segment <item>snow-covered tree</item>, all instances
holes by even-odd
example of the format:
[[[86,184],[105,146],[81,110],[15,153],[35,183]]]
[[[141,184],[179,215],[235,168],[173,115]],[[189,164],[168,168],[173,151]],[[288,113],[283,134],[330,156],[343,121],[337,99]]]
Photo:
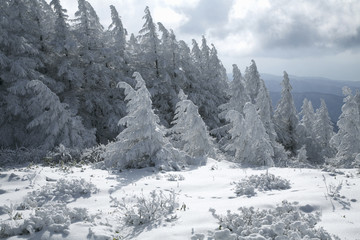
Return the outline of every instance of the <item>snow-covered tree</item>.
[[[229,99],[226,103],[219,106],[220,112],[219,117],[222,119],[226,119],[226,115],[230,110],[234,110],[242,114],[243,114],[243,109],[246,102],[251,101],[245,89],[245,85],[244,80],[241,75],[241,73],[237,65],[233,63],[233,79],[229,85]],[[216,135],[218,140],[221,145],[226,144],[228,137],[227,131],[231,128],[231,124],[225,124],[225,125],[213,130],[212,134]]]
[[[200,63],[201,71],[204,73],[209,73],[210,52],[211,51],[209,46],[207,45],[207,41],[205,37],[206,36],[202,36],[201,53]]]
[[[174,143],[174,146],[186,152],[191,156],[195,157],[199,157],[209,155],[214,156],[214,146],[213,141],[208,132],[206,126],[198,112],[198,107],[190,100],[188,100],[186,96],[181,89],[178,97],[182,100],[177,103],[175,115],[173,123],[175,125],[170,129],[171,137]]]
[[[316,141],[320,144],[321,148],[321,152],[322,156],[326,157],[330,157],[334,156],[334,148],[330,146],[330,141],[331,139],[334,135],[333,124],[329,116],[328,110],[325,102],[322,98],[320,107],[316,110],[314,128],[313,127],[316,137]]]
[[[246,89],[248,92],[248,94],[252,103],[255,103],[256,96],[258,95],[261,83],[260,76],[259,72],[258,72],[256,64],[254,60],[251,60],[251,64],[250,66],[246,68],[244,77],[246,85]]]
[[[273,166],[273,161],[274,151],[270,141],[262,122],[259,117],[253,104],[249,102],[245,104],[244,111],[244,117],[238,112],[234,110],[230,110],[226,116],[233,126],[229,131],[232,137],[230,143],[225,148],[226,151],[231,151],[235,152],[235,161],[239,162],[244,166]]]
[[[296,155],[296,151],[298,148],[297,144],[298,138],[297,134],[298,118],[291,92],[292,88],[290,84],[290,81],[287,73],[284,70],[284,77],[282,83],[282,91],[281,98],[277,105],[277,107],[274,113],[274,117],[275,129],[277,133],[278,141],[284,146],[285,150],[290,151],[294,155]]]
[[[196,40],[194,39],[192,39],[192,43],[191,56],[194,66],[198,69],[199,73],[201,71],[202,59],[202,53]]]
[[[46,149],[51,149],[60,144],[64,145],[66,147],[79,148],[89,147],[95,145],[95,138],[94,131],[91,131],[84,128],[80,117],[73,116],[67,105],[60,103],[59,98],[44,84],[40,81],[36,80],[32,80],[26,86],[28,94],[30,95],[26,104],[27,114],[30,116],[31,120],[26,127],[27,129],[27,136],[24,140],[24,146],[39,147]]]
[[[360,143],[359,139],[360,133],[360,119],[359,106],[357,100],[356,102],[357,97],[353,95],[351,89],[347,87],[343,87],[343,94],[345,95],[343,107],[341,108],[342,112],[337,123],[339,129],[338,133],[333,136],[330,141],[332,145],[337,149],[337,153],[335,157],[335,164],[341,166],[346,167],[350,167],[356,156],[356,155],[360,153]],[[357,91],[356,95],[360,93]]]
[[[301,117],[300,124],[301,124],[305,127],[306,131],[310,134],[314,134],[314,128],[315,114],[313,106],[311,101],[309,101],[306,97],[303,101],[302,110],[299,114]]]
[[[269,93],[265,85],[264,81],[260,78],[260,87],[257,95],[255,99],[255,106],[260,119],[264,126],[266,133],[270,140],[271,146],[273,147],[274,155],[273,159],[275,164],[281,166],[285,165],[288,157],[283,146],[277,141],[277,134],[275,130],[275,126],[273,116],[273,112],[271,100]]]
[[[142,74],[147,74],[149,78],[153,78],[147,80],[147,85],[150,91],[154,86],[155,82],[154,82],[156,78],[160,77],[159,47],[160,42],[157,31],[156,26],[151,15],[148,5],[144,10],[145,14],[142,18],[146,21],[143,25],[141,30],[139,31],[140,35],[139,37],[140,41],[140,45],[142,52],[142,56],[141,54],[140,60],[143,64],[143,66],[147,69],[142,71]]]
[[[107,145],[105,155],[104,154],[106,167],[127,168],[140,168],[150,166],[156,166],[163,169],[178,169],[184,164],[184,155],[178,151],[165,139],[163,130],[159,123],[159,117],[153,112],[152,105],[151,96],[139,72],[135,72],[133,76],[136,78],[136,85],[135,89],[125,82],[119,82],[118,87],[125,89],[126,99],[128,101],[127,106],[128,115],[120,119],[119,124],[124,125],[126,128],[117,136],[116,141]]]
[[[115,138],[120,129],[117,124],[119,118],[125,115],[125,105],[123,101],[124,97],[121,92],[115,88],[118,82],[126,80],[122,72],[123,60],[120,55],[121,49],[114,42],[110,43],[106,41],[105,34],[102,26],[96,13],[90,3],[84,0],[78,0],[78,10],[76,16],[73,32],[76,37],[79,47],[79,56],[76,64],[80,72],[80,87],[75,90],[71,95],[78,103],[74,110],[83,118],[84,124],[87,128],[96,128],[96,134],[97,142],[101,143],[105,143]],[[68,103],[68,99],[64,102]],[[115,29],[110,28],[110,31]]]
[[[111,37],[110,41],[113,49],[116,49],[116,54],[119,55],[118,57],[124,58],[126,43],[126,38],[127,32],[123,25],[119,15],[116,9],[113,5],[110,5],[112,22],[108,28]]]
[[[297,128],[298,138],[298,145],[303,145],[306,149],[307,156],[308,160],[312,163],[321,163],[324,161],[324,157],[322,155],[320,143],[316,140],[316,134],[314,126],[315,122],[315,113],[311,101],[305,98],[303,102],[302,109],[299,115],[302,116],[301,120]]]
[[[263,123],[267,133],[272,141],[276,141],[276,134],[273,121],[273,112],[271,100],[269,93],[265,85],[264,80],[260,79],[259,87],[257,96],[255,98],[255,105],[260,118],[261,119]]]
[[[26,125],[30,122],[30,117],[27,113],[26,103],[27,101],[27,84],[32,80],[38,79],[53,87],[57,85],[55,81],[44,74],[46,71],[42,60],[46,45],[43,27],[45,19],[48,13],[43,11],[47,3],[43,1],[2,1],[0,7],[1,11],[0,32],[0,119],[1,146],[10,147],[22,146],[26,137]]]
[[[162,32],[161,42],[160,47],[161,63],[162,67],[166,73],[174,79],[177,78],[180,66],[179,67],[180,62],[179,45],[176,39],[176,37],[173,31],[171,30],[167,30],[163,24],[159,22],[158,25],[159,31]]]

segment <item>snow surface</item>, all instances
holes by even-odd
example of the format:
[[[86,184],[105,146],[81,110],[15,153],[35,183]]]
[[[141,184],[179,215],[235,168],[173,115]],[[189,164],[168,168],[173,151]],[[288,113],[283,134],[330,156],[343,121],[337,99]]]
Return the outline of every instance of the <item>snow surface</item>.
[[[19,205],[35,190],[55,188],[57,183],[65,184],[75,180],[83,179],[84,186],[90,186],[84,183],[92,183],[91,192],[84,191],[76,195],[75,190],[66,199],[66,205],[69,209],[78,208],[87,208],[89,216],[94,215],[86,221],[75,221],[70,224],[67,232],[57,233],[49,228],[44,227],[41,231],[25,237],[32,239],[111,239],[185,239],[189,239],[193,236],[209,236],[209,231],[213,232],[219,228],[219,222],[208,209],[215,209],[217,214],[226,214],[228,209],[235,213],[239,207],[253,207],[257,209],[265,209],[274,208],[284,200],[291,202],[297,202],[303,212],[314,213],[318,210],[321,214],[321,221],[316,225],[343,239],[360,239],[360,180],[359,169],[340,170],[344,173],[335,173],[327,172],[316,169],[270,168],[252,169],[243,169],[231,162],[208,159],[206,165],[192,168],[181,172],[159,172],[151,168],[127,170],[122,172],[97,169],[90,166],[66,167],[33,166],[25,168],[0,169],[0,224],[24,220],[9,220],[9,215],[4,206]],[[166,197],[174,190],[178,197],[179,206],[172,214],[145,224],[135,226],[124,224],[124,212],[110,199],[115,198],[119,200],[133,196],[146,196],[153,190],[162,191]],[[286,190],[256,191],[255,197],[237,196],[235,192],[235,183],[252,175],[266,174],[267,172],[290,181],[291,188]],[[22,210],[18,208],[14,212],[22,213],[21,217],[26,218],[34,213],[34,209]],[[55,195],[48,202],[60,200],[65,198]],[[23,236],[12,236],[7,239],[25,239]]]

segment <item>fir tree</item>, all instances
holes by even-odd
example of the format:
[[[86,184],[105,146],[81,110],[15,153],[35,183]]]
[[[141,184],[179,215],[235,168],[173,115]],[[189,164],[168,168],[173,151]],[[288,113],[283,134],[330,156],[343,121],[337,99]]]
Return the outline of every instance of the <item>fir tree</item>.
[[[303,102],[302,110],[299,115],[303,117],[302,118],[298,126],[297,132],[298,134],[298,144],[303,145],[306,149],[307,156],[308,160],[312,163],[323,163],[324,159],[321,153],[321,147],[319,143],[316,138],[315,130],[314,126],[315,122],[315,115],[313,107],[311,102],[305,98]]]
[[[253,104],[249,102],[245,104],[244,111],[244,117],[238,112],[233,110],[229,111],[227,115],[228,120],[232,122],[233,126],[229,131],[232,137],[231,142],[227,145],[225,149],[231,151],[235,151],[235,161],[239,161],[243,166],[273,166],[273,161],[274,151],[262,122],[259,117]]]
[[[211,137],[210,137],[206,126],[198,112],[198,107],[190,100],[188,100],[186,96],[181,89],[178,97],[182,100],[177,103],[175,115],[173,123],[174,125],[170,130],[171,136],[175,146],[182,150],[186,152],[191,156],[195,157],[199,157],[209,155],[214,156],[214,146]]]
[[[290,151],[292,155],[296,155],[298,137],[297,134],[297,127],[299,122],[294,103],[291,93],[292,87],[291,87],[289,78],[287,73],[284,70],[284,78],[282,82],[282,87],[283,85],[282,91],[281,98],[274,113],[274,117],[275,129],[277,133],[278,141],[284,146],[285,150]]]
[[[246,85],[246,89],[248,92],[248,94],[252,103],[255,103],[256,96],[258,95],[260,87],[260,75],[257,69],[257,68],[256,64],[254,60],[251,60],[251,64],[250,66],[246,68],[244,77]]]
[[[314,128],[315,133],[317,142],[320,144],[321,148],[321,152],[322,156],[327,157],[333,157],[335,153],[334,154],[334,149],[331,147],[330,142],[331,138],[334,136],[333,125],[329,116],[329,115],[325,101],[322,98],[320,107],[316,110]]]
[[[334,164],[338,166],[347,167],[351,167],[356,155],[360,153],[360,143],[359,139],[360,133],[360,120],[359,105],[357,101],[357,97],[353,95],[350,88],[344,86],[343,91],[345,96],[344,101],[342,108],[342,112],[337,123],[339,129],[338,133],[334,135],[331,139],[331,143],[337,150],[336,158]],[[359,91],[355,94],[358,95]]]
[[[152,109],[151,95],[147,89],[144,81],[139,73],[135,72],[133,76],[135,77],[137,83],[135,89],[123,81],[119,83],[118,87],[125,89],[126,99],[128,101],[127,106],[128,115],[119,120],[119,124],[124,125],[126,128],[117,136],[116,141],[107,145],[105,156],[105,163],[107,167],[126,168],[140,168],[150,166],[156,166],[163,169],[179,169],[184,163],[184,155],[172,147],[172,145],[165,139],[163,130],[159,123],[159,119]]]
[[[95,145],[95,138],[94,131],[90,131],[84,128],[80,118],[72,115],[66,104],[60,103],[59,98],[44,84],[40,81],[36,80],[32,80],[26,85],[29,96],[26,105],[27,112],[31,119],[27,126],[28,135],[24,141],[24,146],[39,147],[46,149],[51,149],[60,144],[64,145],[66,147],[79,148],[89,147]]]

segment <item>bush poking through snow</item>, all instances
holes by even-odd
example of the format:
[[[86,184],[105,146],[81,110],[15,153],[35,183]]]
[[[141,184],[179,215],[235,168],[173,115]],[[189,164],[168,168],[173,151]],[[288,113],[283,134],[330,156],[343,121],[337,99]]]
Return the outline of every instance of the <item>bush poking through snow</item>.
[[[167,174],[166,177],[168,181],[181,181],[185,180],[185,177],[181,174]]]
[[[320,221],[320,213],[306,213],[300,210],[296,203],[290,203],[284,200],[281,205],[278,205],[275,209],[261,210],[256,210],[252,207],[248,208],[244,207],[239,208],[239,213],[233,213],[228,210],[226,216],[218,215],[214,209],[210,209],[214,217],[219,220],[220,225],[219,230],[214,233],[215,240],[225,239],[223,235],[229,236],[235,239],[245,240],[252,239],[273,239],[277,240],[296,239],[320,239],[322,240],[339,239],[338,237],[331,235],[322,228],[315,228],[316,224]],[[234,238],[235,235],[238,238]]]
[[[247,178],[242,179],[241,181],[237,182],[235,188],[235,192],[238,196],[247,195],[248,197],[253,196],[256,194],[255,189],[259,191],[282,190],[289,189],[291,188],[290,183],[289,181],[280,177],[278,177],[272,174],[266,173],[267,174],[256,175],[252,175]]]
[[[149,196],[144,196],[143,192],[140,196],[135,196],[128,198],[123,198],[121,203],[114,198],[112,199],[124,213],[123,219],[127,225],[140,225],[152,222],[158,220],[163,217],[173,213],[179,206],[177,194],[174,190],[170,191],[169,195],[164,194],[163,191],[153,190],[155,191],[150,192]],[[171,219],[175,219],[177,216],[171,216]]]
[[[67,207],[64,203],[48,203],[40,207],[35,209],[34,211],[28,218],[24,219],[13,220],[13,219],[5,221],[0,225],[0,238],[3,238],[18,235],[28,234],[32,234],[39,231],[47,230],[53,233],[57,233],[68,234],[70,224],[80,221],[92,221],[92,217],[89,216],[85,208],[76,208],[72,209]]]
[[[27,197],[24,202],[25,202],[25,208],[29,206],[32,207],[40,207],[50,201],[68,202],[76,198],[91,196],[89,195],[98,191],[94,184],[88,182],[83,179],[72,179],[74,180],[59,179],[55,185],[50,183],[46,185],[39,190],[34,191],[29,193]]]
[[[103,155],[104,154],[106,149],[105,145],[99,145],[94,147],[85,149],[82,154],[80,160],[86,163],[96,163],[100,162],[104,160]]]
[[[22,147],[14,150],[10,149],[0,149],[0,166],[3,167],[5,166],[8,167],[18,164],[21,164],[35,162],[35,163],[39,162],[43,159],[47,152],[47,151],[40,149],[31,149]]]

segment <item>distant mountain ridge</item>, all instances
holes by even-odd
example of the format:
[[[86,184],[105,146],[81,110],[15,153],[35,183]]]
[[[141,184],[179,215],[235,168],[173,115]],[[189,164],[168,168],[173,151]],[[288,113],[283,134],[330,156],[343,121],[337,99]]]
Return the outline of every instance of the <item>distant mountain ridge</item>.
[[[352,81],[347,81],[335,80],[326,78],[318,77],[300,77],[289,74],[290,82],[293,88],[293,92],[317,92],[321,93],[334,94],[339,96],[343,96],[342,91],[342,87],[347,86],[353,90],[360,89],[360,82]],[[281,92],[281,82],[283,78],[282,76],[273,75],[271,74],[261,73],[261,77],[265,82],[267,87],[270,92]]]
[[[302,77],[294,76],[290,75],[289,77],[293,89],[292,93],[295,105],[299,113],[301,111],[301,107],[305,98],[311,101],[315,110],[320,106],[320,99],[324,99],[328,107],[329,115],[335,126],[341,113],[341,108],[343,104],[343,99],[342,88],[346,86],[350,87],[354,91],[360,88],[360,82],[350,81],[346,81],[334,80],[325,78],[317,77]],[[270,74],[261,73],[261,77],[265,82],[266,86],[270,93],[271,98],[274,109],[276,108],[277,103],[281,97],[281,84],[283,77]]]

